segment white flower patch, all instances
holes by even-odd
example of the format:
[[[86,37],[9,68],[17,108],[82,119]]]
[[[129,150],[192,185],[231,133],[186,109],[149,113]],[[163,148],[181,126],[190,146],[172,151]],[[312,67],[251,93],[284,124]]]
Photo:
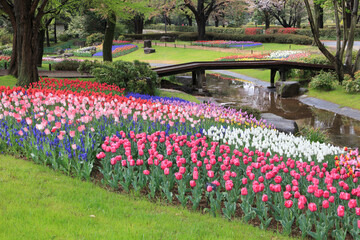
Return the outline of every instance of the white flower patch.
[[[273,129],[261,128],[260,127],[243,129],[230,127],[228,128],[211,126],[207,131],[203,132],[214,141],[219,141],[226,142],[230,145],[234,145],[236,149],[244,147],[249,148],[254,148],[260,151],[269,152],[272,154],[277,154],[281,156],[288,157],[302,161],[312,161],[316,160],[321,163],[327,155],[333,155],[343,153],[343,149],[329,144],[315,142],[311,142],[303,137],[297,137],[291,134],[283,133]]]
[[[295,51],[288,50],[284,51],[276,51],[271,53],[268,57],[268,59],[281,59],[290,57],[292,55],[303,53],[305,52],[301,51]]]

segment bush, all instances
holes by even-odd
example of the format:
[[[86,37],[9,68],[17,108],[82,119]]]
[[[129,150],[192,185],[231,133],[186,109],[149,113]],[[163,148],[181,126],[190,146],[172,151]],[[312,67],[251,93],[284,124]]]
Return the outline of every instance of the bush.
[[[69,34],[63,33],[59,35],[58,38],[61,42],[68,42],[66,41],[70,40],[71,36]]]
[[[13,39],[13,34],[9,33],[5,28],[0,28],[0,45],[2,45],[11,44]]]
[[[180,35],[179,35],[178,39],[182,41],[196,41],[198,38],[198,33],[194,32],[190,32],[192,33],[184,33]]]
[[[328,132],[326,130],[322,130],[318,128],[312,128],[314,127],[307,125],[305,125],[300,128],[298,133],[297,134],[298,136],[302,136],[311,142],[330,143],[330,140]]]
[[[104,38],[104,34],[100,33],[96,33],[89,35],[86,39],[86,45],[92,45],[97,42],[102,42]]]
[[[156,73],[152,71],[149,64],[135,60],[132,64],[132,62],[119,61],[113,62],[103,62],[105,63],[94,61],[95,62],[86,61],[82,62],[78,70],[81,72],[89,72],[94,75],[97,81],[101,83],[113,84],[125,89],[126,92],[134,92],[143,94],[154,95],[156,87],[158,87],[160,82],[158,77]]]
[[[354,78],[347,74],[344,77],[344,81],[342,82],[343,88],[344,88],[346,92],[351,93],[356,93],[360,92],[360,71],[358,71],[354,74]]]
[[[125,39],[144,40],[161,40],[159,39],[163,36],[168,36],[174,38],[178,38],[178,36],[182,33],[175,32],[173,33],[160,33],[142,34],[124,34]]]
[[[77,71],[80,65],[80,63],[79,61],[71,60],[66,60],[59,62],[52,65],[55,70],[68,71]]]
[[[254,28],[246,28],[245,31],[245,35],[253,35],[262,34],[263,30],[262,28],[256,27]]]
[[[327,72],[321,71],[319,74],[312,78],[311,83],[310,81],[309,87],[314,89],[330,91],[330,90],[334,90],[337,86],[338,85],[338,81],[337,77],[334,72]]]

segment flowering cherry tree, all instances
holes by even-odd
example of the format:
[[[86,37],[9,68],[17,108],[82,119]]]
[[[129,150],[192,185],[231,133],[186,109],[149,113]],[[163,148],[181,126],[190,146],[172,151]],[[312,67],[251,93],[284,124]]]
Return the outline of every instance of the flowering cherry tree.
[[[247,0],[248,3],[251,9],[255,9],[260,11],[264,14],[266,26],[270,23],[268,18],[271,16],[275,18],[282,26],[286,28],[291,27],[295,27],[299,25],[301,21],[301,17],[303,16],[304,12],[304,6],[303,1],[299,0]]]

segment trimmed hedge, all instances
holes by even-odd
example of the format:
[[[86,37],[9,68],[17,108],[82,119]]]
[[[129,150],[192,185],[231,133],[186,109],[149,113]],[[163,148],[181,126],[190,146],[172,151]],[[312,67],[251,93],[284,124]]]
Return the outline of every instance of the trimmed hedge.
[[[251,41],[265,43],[285,43],[289,44],[310,45],[312,44],[313,40],[312,38],[305,36],[293,34],[264,34],[256,35],[234,34],[225,34],[208,32],[206,35],[206,40],[222,40],[245,41]],[[179,40],[186,41],[196,41],[198,37],[197,32],[191,32],[185,33],[173,32],[175,33],[170,33],[140,34],[126,34],[125,37],[130,38],[137,40],[143,40],[147,39],[152,40],[159,40],[162,36],[166,36],[173,37]]]
[[[237,35],[229,34],[207,33],[205,37],[209,40],[222,40],[245,41],[251,41],[265,43],[284,43],[291,44],[308,45],[312,45],[313,39],[309,37],[305,36],[298,35],[292,34],[271,34],[251,35],[247,35],[241,34]],[[197,40],[197,33],[185,33],[180,35],[179,36],[178,40],[189,41],[193,41]]]

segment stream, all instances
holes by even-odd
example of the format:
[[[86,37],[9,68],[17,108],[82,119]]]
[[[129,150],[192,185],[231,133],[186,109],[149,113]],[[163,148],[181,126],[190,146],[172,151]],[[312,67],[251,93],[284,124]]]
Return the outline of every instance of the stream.
[[[206,83],[207,89],[215,100],[220,103],[224,103],[233,102],[235,106],[248,106],[259,110],[263,113],[272,113],[287,119],[294,120],[298,124],[299,128],[304,125],[309,125],[315,128],[328,131],[331,141],[335,145],[356,148],[360,147],[360,121],[338,114],[328,111],[315,108],[301,102],[296,98],[281,98],[277,96],[276,92],[268,90],[266,87],[257,86],[252,83],[233,78],[222,76],[218,74],[207,74],[206,79]]]

